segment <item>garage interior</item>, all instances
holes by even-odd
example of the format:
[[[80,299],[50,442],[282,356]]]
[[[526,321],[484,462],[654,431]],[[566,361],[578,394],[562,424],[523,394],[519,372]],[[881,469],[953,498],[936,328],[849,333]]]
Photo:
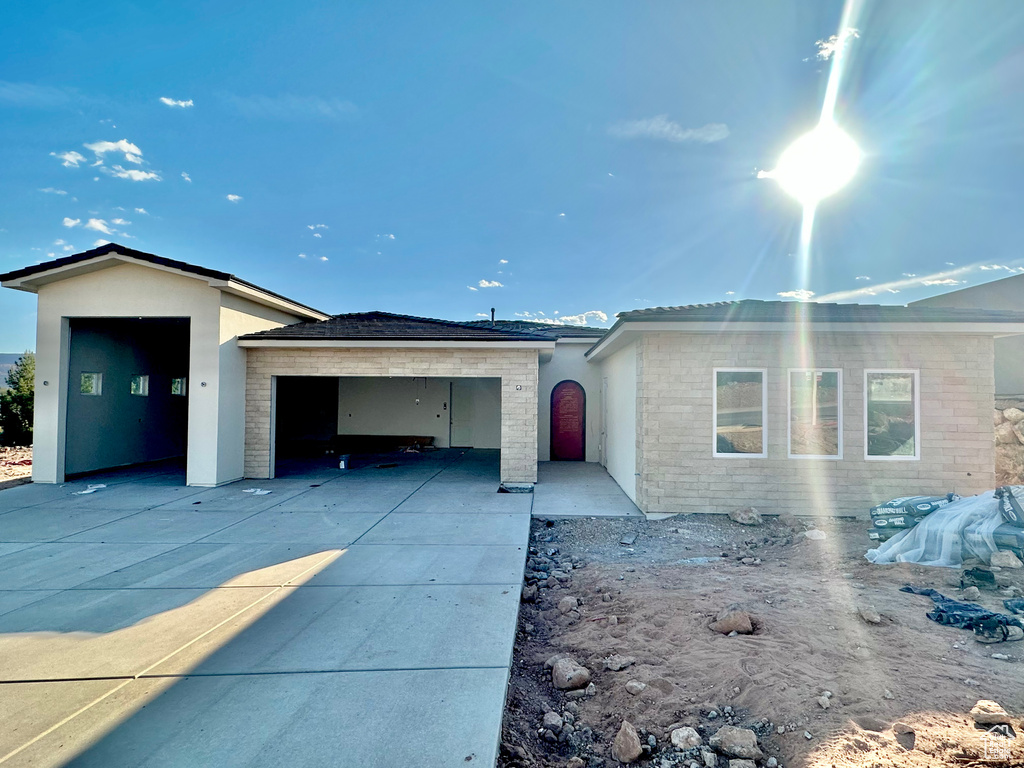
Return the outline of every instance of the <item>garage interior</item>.
[[[187,452],[190,342],[190,320],[186,318],[71,318],[68,322],[70,351],[68,369],[65,445],[65,475],[72,475],[184,457]]]
[[[351,455],[351,466],[358,466],[361,459],[397,451],[413,446],[423,450],[446,448],[501,449],[501,380],[496,377],[443,378],[439,377],[347,377],[277,376],[276,380],[275,411],[275,474],[287,473],[288,467],[298,461],[334,461],[338,455]]]

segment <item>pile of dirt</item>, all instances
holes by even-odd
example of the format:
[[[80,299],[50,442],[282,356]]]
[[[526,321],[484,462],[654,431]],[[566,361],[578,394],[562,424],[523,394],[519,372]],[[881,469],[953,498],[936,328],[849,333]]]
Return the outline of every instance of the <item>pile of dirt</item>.
[[[1013,729],[1021,730],[1024,644],[983,645],[969,632],[936,624],[926,617],[932,601],[898,591],[904,585],[930,586],[958,598],[959,571],[907,565],[875,566],[864,560],[863,520],[818,520],[810,538],[804,532],[815,523],[767,518],[762,525],[742,526],[723,516],[695,515],[660,521],[588,518],[534,523],[498,764],[504,768],[610,768],[634,753],[637,766],[723,768],[741,757],[714,747],[713,739],[724,725],[752,732],[761,766],[892,765],[962,765],[984,760],[986,749],[1009,748],[1015,760],[1024,761],[1024,737],[997,742],[968,715],[979,698],[999,701],[1011,711]],[[563,690],[554,686],[552,666],[563,656],[589,673]],[[749,634],[741,623],[712,629],[711,625],[729,610],[750,616]],[[994,610],[1004,610],[995,591],[976,601]],[[1008,577],[1024,588],[1024,572],[1015,571]]]
[[[27,482],[31,478],[32,448],[28,447],[0,447],[0,489]]]

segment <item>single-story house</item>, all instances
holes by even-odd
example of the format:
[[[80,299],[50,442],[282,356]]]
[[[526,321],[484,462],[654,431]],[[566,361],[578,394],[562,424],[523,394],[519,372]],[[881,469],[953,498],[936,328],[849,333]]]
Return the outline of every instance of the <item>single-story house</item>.
[[[884,497],[941,491],[976,492],[993,486],[993,340],[1024,331],[1024,312],[747,301],[626,312],[606,330],[506,321],[456,322],[379,312],[329,315],[225,273],[109,244],[96,249],[0,275],[2,285],[38,294],[34,481],[58,483],[68,475],[174,457],[185,457],[187,484],[213,487],[242,478],[273,478],[280,461],[312,446],[343,451],[390,439],[500,450],[500,480],[508,485],[536,483],[538,460],[600,462],[643,512],[724,511],[751,504],[767,512],[860,513]]]

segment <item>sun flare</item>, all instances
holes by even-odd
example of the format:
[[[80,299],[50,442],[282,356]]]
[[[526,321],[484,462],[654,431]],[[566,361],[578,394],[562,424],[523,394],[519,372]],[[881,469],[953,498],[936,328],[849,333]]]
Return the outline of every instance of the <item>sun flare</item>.
[[[862,159],[862,152],[854,140],[834,123],[825,121],[793,142],[782,154],[776,168],[772,171],[759,173],[760,178],[774,178],[785,191],[806,206],[814,206],[821,200],[835,193],[847,184],[856,174]]]

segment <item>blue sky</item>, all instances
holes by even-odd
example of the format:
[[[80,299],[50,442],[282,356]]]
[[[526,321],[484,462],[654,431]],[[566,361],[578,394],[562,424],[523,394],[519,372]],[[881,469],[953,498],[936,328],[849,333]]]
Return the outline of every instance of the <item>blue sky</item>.
[[[287,3],[101,3],[23,3],[6,7],[0,47],[0,272],[87,249],[104,240],[226,271],[332,313],[374,309],[469,320],[495,306],[501,317],[584,317],[594,324],[634,307],[773,297],[804,286],[818,298],[898,303],[1024,271],[1019,192],[1024,162],[1024,5],[1018,1],[974,3],[863,3],[856,15],[836,118],[866,152],[855,182],[818,208],[808,284],[801,286],[796,256],[801,207],[756,171],[772,168],[785,146],[817,121],[829,69],[816,44],[839,31],[841,2],[757,2]],[[34,296],[0,290],[0,352],[34,347]]]

